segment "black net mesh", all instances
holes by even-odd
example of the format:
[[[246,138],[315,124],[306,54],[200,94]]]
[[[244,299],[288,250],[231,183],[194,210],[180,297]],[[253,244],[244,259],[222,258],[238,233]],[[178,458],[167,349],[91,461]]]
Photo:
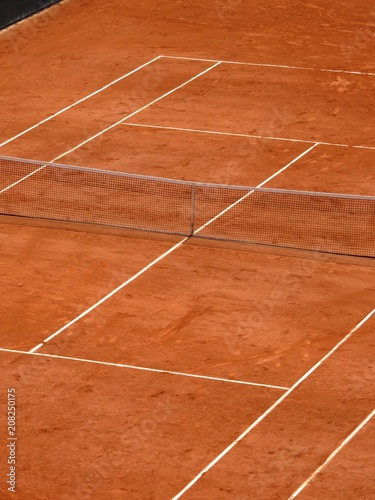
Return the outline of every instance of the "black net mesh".
[[[375,257],[375,197],[365,197],[292,191],[243,188],[206,186],[197,186],[195,194],[196,205],[195,214],[196,226],[202,228],[196,230],[196,237],[243,243],[251,243],[270,247],[274,246],[298,250],[307,250],[334,254],[367,257]]]
[[[34,163],[0,157],[0,213],[7,215],[82,223],[183,235],[191,232],[191,196],[192,186],[187,183],[177,183],[166,180],[132,176],[126,174],[52,164]]]
[[[0,213],[4,215],[130,229],[193,237],[207,240],[231,242],[331,254],[375,258],[375,197],[356,196],[192,183],[99,170],[0,157]]]

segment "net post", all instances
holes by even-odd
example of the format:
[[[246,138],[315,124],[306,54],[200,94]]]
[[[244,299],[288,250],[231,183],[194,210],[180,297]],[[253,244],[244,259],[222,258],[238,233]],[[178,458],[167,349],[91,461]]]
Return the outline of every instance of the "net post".
[[[196,186],[197,185],[193,184],[191,186],[191,211],[190,230],[190,236],[192,236],[194,235],[195,225],[195,204]]]

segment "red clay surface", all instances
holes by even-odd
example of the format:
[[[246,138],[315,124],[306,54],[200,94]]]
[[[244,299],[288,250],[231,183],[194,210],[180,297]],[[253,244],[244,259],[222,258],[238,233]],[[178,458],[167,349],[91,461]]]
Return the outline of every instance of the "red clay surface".
[[[255,139],[202,134],[194,134],[177,131],[132,127],[125,124],[110,131],[104,136],[99,147],[93,142],[91,148],[84,146],[63,158],[65,162],[81,165],[91,164],[95,167],[125,171],[138,174],[145,174],[199,182],[209,182],[225,184],[250,185],[258,184],[283,167],[306,149],[305,144],[288,143],[276,141],[260,141]]]
[[[41,499],[58,498],[169,498],[198,472],[202,464],[210,461],[252,421],[277,398],[280,391],[162,374],[154,374],[125,369],[86,364],[73,361],[21,356],[7,353],[0,353],[4,376],[8,384],[17,388],[18,408],[18,482],[19,498]],[[6,453],[1,453],[1,471],[7,470]],[[178,474],[173,474],[176,464],[180,464]],[[2,419],[2,436],[7,432]],[[4,400],[1,405],[1,413],[5,413]]]
[[[372,285],[364,285],[369,276],[375,276],[373,269],[282,257],[189,246],[179,249],[88,316],[83,323],[79,322],[41,350],[43,352],[145,366],[276,385],[289,386],[345,335],[371,309],[373,297]],[[354,298],[361,295],[360,304],[356,304]],[[297,309],[305,312],[300,315],[296,314]]]
[[[3,296],[0,309],[2,319],[1,346],[29,350],[51,333],[62,326],[115,288],[169,248],[171,243],[68,231],[46,230],[36,227],[21,227],[4,224],[1,228],[1,277]],[[17,325],[13,324],[17,317]]]
[[[375,323],[373,319],[362,330],[359,336],[350,340],[334,357],[329,360],[288,398],[256,427],[242,442],[201,480],[185,497],[190,499],[225,498],[239,498],[249,500],[254,498],[268,500],[288,498],[314,471],[328,456],[374,408],[375,400],[373,389],[373,371],[367,368],[373,361],[372,353],[363,353],[363,345],[372,342]],[[362,484],[357,484],[357,491],[347,492],[340,498],[356,498],[362,486],[364,495],[360,498],[371,498],[370,477],[366,474]],[[306,498],[332,498],[326,489],[323,496],[311,496]],[[328,491],[336,491],[336,485],[329,484]],[[345,474],[351,475],[352,469],[345,469]],[[345,481],[345,477],[341,477],[339,482]],[[367,472],[373,470],[372,464]],[[345,486],[340,485],[341,492]],[[353,483],[349,476],[349,484]],[[362,467],[360,460],[358,467]]]
[[[344,148],[338,148],[327,146],[319,146],[308,155],[301,159],[295,166],[292,171],[286,171],[283,176],[274,178],[269,184],[270,187],[285,189],[307,190],[328,192],[365,195],[372,196],[374,192],[375,175],[373,166],[375,163],[375,150]]]
[[[17,154],[23,157],[49,161],[73,148],[83,141],[106,128],[119,120],[141,108],[172,89],[182,84],[201,71],[208,68],[211,64],[198,62],[162,59],[149,66],[131,75],[114,86],[102,92],[37,128],[18,140],[2,148],[2,155],[15,155],[15,146],[17,150]]]
[[[196,181],[257,185],[291,163],[288,168],[269,182],[270,187],[374,195],[374,126],[374,13],[370,2],[313,2],[209,2],[108,2],[67,0],[41,14],[0,33],[0,54],[2,99],[0,141],[11,141],[0,148],[0,154],[48,161],[61,155],[60,162]],[[172,499],[374,308],[375,269],[357,265],[188,245],[181,247],[38,350],[43,356],[2,351],[0,489],[4,498],[35,499]],[[246,500],[287,499],[374,408],[373,319],[368,321],[181,498]],[[175,242],[0,223],[0,250],[2,294],[0,348],[29,351],[173,246]],[[367,450],[372,448],[373,426],[370,422],[301,494],[299,498],[373,498],[373,467]],[[113,86],[13,141],[11,137],[159,55],[168,55],[306,67],[312,70],[222,64],[81,147],[79,144],[209,68],[212,62],[161,58]],[[17,494],[6,491],[8,449],[5,402],[8,387],[17,388]],[[147,124],[239,134],[245,137],[143,127]],[[82,361],[93,360],[182,373],[171,374]],[[316,141],[345,143],[351,147],[320,145],[294,162]],[[359,74],[324,72],[321,68],[363,72]],[[0,190],[16,180],[0,177]],[[225,379],[192,378],[191,374]],[[77,360],[56,358],[47,355],[81,358]],[[277,389],[250,383],[283,386]],[[273,136],[273,140],[247,136]]]

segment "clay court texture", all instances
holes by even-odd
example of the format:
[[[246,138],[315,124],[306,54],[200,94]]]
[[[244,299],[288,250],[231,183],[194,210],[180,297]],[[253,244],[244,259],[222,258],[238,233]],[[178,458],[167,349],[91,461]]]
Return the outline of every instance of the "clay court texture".
[[[372,259],[335,259],[312,252],[301,255],[199,242],[173,235],[126,234],[0,217],[1,302],[0,497],[27,500],[84,499],[185,500],[375,499],[373,448],[375,400],[374,389],[375,268]],[[375,8],[369,0],[355,2],[222,0],[178,1],[67,0],[0,32],[1,98],[0,155],[186,181],[365,196],[375,195]],[[17,198],[17,189],[37,179],[1,169],[0,196]],[[10,440],[8,417],[8,389],[16,393],[16,431]],[[9,445],[16,441],[16,492],[9,491]],[[369,246],[375,247],[374,231],[367,232]]]

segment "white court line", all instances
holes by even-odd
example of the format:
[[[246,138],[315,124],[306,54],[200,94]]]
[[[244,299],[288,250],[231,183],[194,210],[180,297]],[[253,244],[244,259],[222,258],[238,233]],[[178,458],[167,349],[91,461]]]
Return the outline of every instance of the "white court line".
[[[311,71],[316,71],[337,73],[350,74],[370,76],[375,76],[375,73],[370,72],[352,71],[348,70],[332,69],[327,69],[286,65],[259,63],[246,62],[227,60],[221,60],[222,64],[241,65],[259,67],[264,67],[285,69],[289,69]],[[193,57],[179,56],[174,56],[162,55],[161,57],[170,59],[185,60],[199,61],[206,62],[216,62],[215,59]]]
[[[151,64],[157,60],[161,58],[161,56],[157,56],[157,57],[116,79],[94,92],[66,107],[51,115],[34,125],[1,143],[0,142],[0,147],[2,147],[22,136],[43,124],[51,120],[59,115],[83,102],[103,91],[122,80],[138,71]]]
[[[226,455],[256,427],[260,423],[276,408],[294,391],[318,368],[335,352],[371,317],[375,313],[375,309],[374,309],[363,319],[337,344],[311,368],[286,392],[274,403],[239,436],[226,448],[196,476],[176,495],[171,500],[177,500],[183,496],[198,480]]]
[[[41,343],[36,346],[28,352],[32,353],[38,350],[51,340],[91,312],[129,284],[163,259],[176,250],[187,241],[191,238],[190,237],[186,237],[169,249],[131,277],[105,296],[57,331],[48,337]],[[256,187],[259,188],[284,171],[288,168],[303,156],[309,153],[312,149],[318,145],[318,143],[316,143],[285,166],[280,169]],[[199,232],[208,225],[216,220],[221,215],[238,204],[241,201],[254,191],[251,191],[221,212],[195,231],[194,234]]]
[[[294,500],[306,487],[322,470],[326,466],[342,449],[345,445],[349,443],[362,428],[375,416],[375,408],[352,432],[331,454],[325,461],[322,465],[318,467],[310,477],[290,496],[288,500]]]
[[[341,450],[344,446],[350,442],[353,438],[375,415],[375,408],[353,431],[331,454],[320,467],[318,467],[310,477],[290,496],[288,500],[294,500],[305,488],[321,471],[325,467]]]
[[[128,126],[144,128],[161,129],[193,133],[197,133],[237,137],[250,138],[264,140],[268,140],[292,142],[298,143],[315,144],[317,141],[270,136],[265,136],[241,133],[236,133],[188,128],[181,127],[167,126],[145,124],[139,123],[127,122],[123,124]],[[366,146],[352,145],[319,141],[319,145],[338,147],[355,148],[375,150],[375,146]]]
[[[118,121],[82,142],[77,145],[69,150],[59,155],[52,159],[49,163],[55,162],[55,161],[60,159],[78,149],[84,145],[99,137],[108,131],[114,128],[128,119],[146,109],[154,104],[164,98],[188,84],[201,76],[220,64],[220,62],[218,62],[188,80],[147,104]],[[44,169],[47,165],[43,165],[34,171],[25,176],[9,186],[0,191],[0,194],[5,191],[27,179],[33,175]]]
[[[166,374],[206,380],[215,381],[252,386],[285,391],[289,389],[288,387],[244,381],[195,374],[158,369],[151,368],[118,363],[100,361],[82,358],[78,358],[66,356],[41,353],[35,353],[11,349],[0,348],[0,352],[5,352],[50,358],[74,361],[94,364],[106,366],[124,368],[155,373]]]

